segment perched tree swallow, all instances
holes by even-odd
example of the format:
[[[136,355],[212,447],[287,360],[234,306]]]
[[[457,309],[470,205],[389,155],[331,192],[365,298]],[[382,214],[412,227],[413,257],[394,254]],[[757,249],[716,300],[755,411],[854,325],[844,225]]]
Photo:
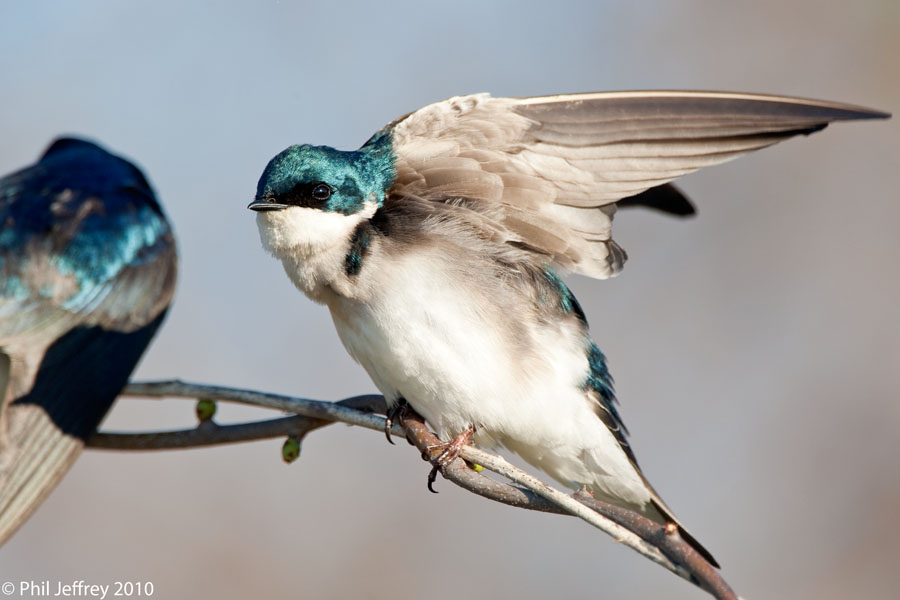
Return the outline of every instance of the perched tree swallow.
[[[26,520],[64,475],[119,393],[163,319],[173,295],[177,265],[174,235],[146,179],[134,165],[85,140],[66,138],[56,140],[36,164],[0,179],[0,544]]]
[[[606,359],[589,335],[584,311],[558,273],[563,270],[603,279],[619,273],[627,255],[611,238],[611,223],[618,204],[653,207],[675,214],[690,214],[691,205],[668,181],[797,135],[819,131],[831,121],[888,117],[884,113],[828,102],[736,93],[654,91],[580,94],[530,98],[494,98],[484,94],[456,97],[424,107],[386,126],[355,152],[322,146],[294,145],[279,154],[264,168],[253,203],[263,247],[281,261],[292,283],[313,300],[327,305],[344,346],[369,374],[392,407],[404,400],[426,419],[444,440],[473,438],[477,444],[505,446],[563,483],[587,487],[597,498],[631,509],[660,523],[676,523],[684,538],[716,567],[713,557],[687,532],[641,473],[619,412]]]

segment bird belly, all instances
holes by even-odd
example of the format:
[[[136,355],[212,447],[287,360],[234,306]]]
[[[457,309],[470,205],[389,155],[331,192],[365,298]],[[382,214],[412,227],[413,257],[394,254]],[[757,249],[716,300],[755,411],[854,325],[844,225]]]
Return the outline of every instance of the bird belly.
[[[514,307],[485,313],[483,299],[445,284],[391,287],[391,294],[364,304],[341,298],[328,304],[339,335],[347,350],[365,369],[391,405],[402,397],[433,426],[440,438],[446,440],[474,425],[476,443],[483,446],[503,445],[563,483],[586,486],[602,496],[636,508],[648,504],[650,496],[640,476],[615,439],[595,413],[584,386],[589,367],[585,348],[587,341],[583,330],[577,321],[541,322],[515,313]]]

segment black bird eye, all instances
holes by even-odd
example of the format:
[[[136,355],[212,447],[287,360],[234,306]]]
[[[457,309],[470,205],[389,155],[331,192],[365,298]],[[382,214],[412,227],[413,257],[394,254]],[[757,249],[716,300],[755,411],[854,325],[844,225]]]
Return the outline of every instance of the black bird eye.
[[[313,188],[312,193],[312,197],[316,200],[320,201],[324,201],[328,200],[332,196],[332,192],[331,188],[327,185],[323,183],[319,183]]]

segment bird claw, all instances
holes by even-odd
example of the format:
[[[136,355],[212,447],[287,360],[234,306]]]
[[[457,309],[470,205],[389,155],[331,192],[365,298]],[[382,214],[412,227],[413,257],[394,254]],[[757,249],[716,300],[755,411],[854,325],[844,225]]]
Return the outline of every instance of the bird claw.
[[[434,459],[429,459],[433,466],[428,476],[427,485],[428,489],[433,493],[439,493],[433,487],[438,472],[457,458],[463,447],[471,442],[475,427],[471,426],[456,436],[449,442],[438,444],[427,449],[430,450],[438,448],[442,448],[441,452]]]
[[[384,430],[385,436],[390,444],[395,445],[391,438],[391,430],[395,419],[399,418],[402,423],[402,414],[408,409],[408,405],[404,398],[400,398],[394,406],[387,410]]]
[[[427,487],[429,491],[436,494],[439,493],[433,486],[436,480],[437,474],[440,468],[438,465],[434,465],[429,473],[427,480]]]

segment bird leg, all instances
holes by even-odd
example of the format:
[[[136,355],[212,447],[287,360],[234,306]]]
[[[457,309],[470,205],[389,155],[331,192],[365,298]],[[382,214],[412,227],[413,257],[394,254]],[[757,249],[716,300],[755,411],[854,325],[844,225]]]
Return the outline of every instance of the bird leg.
[[[432,493],[439,493],[433,487],[438,471],[456,459],[464,446],[470,443],[476,428],[472,425],[467,428],[448,442],[444,442],[426,447],[422,454],[422,458],[432,463],[433,467],[429,474],[427,486]],[[385,428],[385,432],[391,442],[389,432],[395,418],[404,428],[406,420],[414,420],[424,425],[425,421],[403,398],[399,398],[397,404],[388,410]],[[432,458],[435,450],[440,450],[438,454]],[[408,438],[409,443],[415,445],[412,440]]]
[[[438,493],[433,487],[438,471],[458,457],[459,453],[463,447],[471,442],[475,430],[474,426],[470,426],[451,440],[451,441],[435,445],[428,448],[430,450],[441,448],[441,452],[434,459],[426,457],[432,463],[433,467],[428,477],[428,490],[434,493]]]
[[[395,419],[398,419],[402,423],[405,413],[409,410],[409,406],[405,399],[401,397],[398,399],[396,404],[387,410],[384,431],[388,442],[393,445],[394,443],[391,438],[391,430]]]

